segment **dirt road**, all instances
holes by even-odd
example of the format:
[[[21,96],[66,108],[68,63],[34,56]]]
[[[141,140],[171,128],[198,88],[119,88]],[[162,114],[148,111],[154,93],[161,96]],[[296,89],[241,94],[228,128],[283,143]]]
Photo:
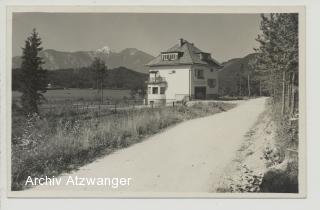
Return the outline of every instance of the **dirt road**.
[[[83,167],[71,174],[65,174],[60,177],[65,183],[69,176],[76,177],[124,177],[131,178],[130,185],[116,189],[104,186],[67,186],[63,184],[56,186],[39,186],[27,191],[55,190],[62,191],[80,191],[127,192],[171,192],[175,193],[184,192],[210,192],[218,182],[219,177],[227,165],[231,162],[244,139],[244,135],[254,124],[260,113],[263,113],[266,98],[260,98],[242,102],[235,108],[225,112],[202,118],[187,121],[170,128],[161,133],[157,134],[142,142],[125,149],[116,152]]]

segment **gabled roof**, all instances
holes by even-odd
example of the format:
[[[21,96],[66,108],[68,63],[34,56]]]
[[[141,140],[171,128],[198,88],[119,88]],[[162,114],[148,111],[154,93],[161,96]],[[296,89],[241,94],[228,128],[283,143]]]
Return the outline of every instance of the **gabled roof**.
[[[194,44],[187,41],[181,39],[181,44],[179,43],[175,45],[166,51],[163,52],[154,59],[147,64],[147,66],[151,66],[149,67],[156,66],[185,65],[200,64],[205,65],[209,65],[219,67],[221,67],[220,63],[215,60],[210,56],[209,55],[209,59],[203,60],[200,56],[201,53],[207,54],[211,55],[209,53],[205,53],[195,46],[194,45]],[[179,55],[178,59],[174,60],[162,60],[161,54],[165,53],[169,53],[171,52],[173,53],[178,51]]]

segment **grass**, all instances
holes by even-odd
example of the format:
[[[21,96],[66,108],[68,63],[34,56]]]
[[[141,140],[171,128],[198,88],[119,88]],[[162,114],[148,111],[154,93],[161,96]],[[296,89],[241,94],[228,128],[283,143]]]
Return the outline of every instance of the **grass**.
[[[96,99],[100,99],[100,93],[95,89],[79,89],[73,88],[71,89],[65,89],[51,90],[47,90],[47,91],[44,95],[46,99],[54,101],[67,100],[75,101],[80,100],[91,101]],[[106,98],[121,99],[125,97],[130,97],[130,90],[118,90],[104,89],[104,97]],[[18,100],[20,98],[21,94],[20,92],[16,91],[12,91],[12,96],[14,100]]]
[[[221,103],[209,103],[207,104],[196,104],[192,106],[160,107],[154,108],[119,110],[117,113],[111,112],[101,116],[97,116],[94,112],[85,113],[84,115],[76,115],[72,113],[63,115],[47,115],[43,116],[33,115],[25,118],[13,112],[12,137],[12,190],[22,190],[29,186],[24,185],[27,177],[57,176],[63,172],[68,172],[93,161],[116,150],[127,147],[143,140],[150,135],[157,133],[170,126],[183,121],[195,118],[207,116],[233,108],[236,105]]]

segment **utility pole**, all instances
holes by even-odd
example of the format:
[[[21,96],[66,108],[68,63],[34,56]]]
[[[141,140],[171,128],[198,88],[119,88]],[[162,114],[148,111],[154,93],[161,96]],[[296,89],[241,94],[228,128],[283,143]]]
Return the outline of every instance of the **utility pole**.
[[[241,80],[241,74],[239,77],[239,96],[242,96],[241,85],[242,87]]]
[[[101,86],[100,84],[101,88],[100,86],[101,90],[101,104],[103,104],[103,76],[101,80]]]
[[[250,88],[250,75],[248,73],[248,97],[252,96],[251,95]]]
[[[261,78],[259,81],[259,96],[263,95],[262,94],[261,85]]]

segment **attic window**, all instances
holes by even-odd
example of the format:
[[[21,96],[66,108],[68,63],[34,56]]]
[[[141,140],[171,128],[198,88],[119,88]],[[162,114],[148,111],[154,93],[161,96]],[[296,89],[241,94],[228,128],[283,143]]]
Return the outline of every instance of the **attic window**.
[[[210,54],[209,53],[205,53],[201,52],[200,54],[199,52],[200,59],[206,61],[206,60],[210,60]]]
[[[178,58],[178,53],[164,53],[160,56],[162,56],[162,60],[164,61],[168,61],[175,60]]]

